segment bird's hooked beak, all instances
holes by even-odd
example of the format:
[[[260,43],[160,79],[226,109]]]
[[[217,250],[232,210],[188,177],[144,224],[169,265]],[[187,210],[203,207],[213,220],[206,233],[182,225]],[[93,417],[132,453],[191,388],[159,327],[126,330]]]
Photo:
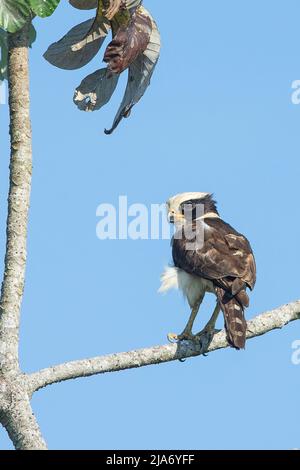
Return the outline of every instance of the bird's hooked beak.
[[[167,219],[168,217],[168,222],[173,224],[175,221],[175,217],[173,213],[172,212],[168,212]]]
[[[168,207],[167,218],[169,223],[174,224],[180,224],[180,225],[184,222],[184,218],[183,215],[173,209],[169,209]]]

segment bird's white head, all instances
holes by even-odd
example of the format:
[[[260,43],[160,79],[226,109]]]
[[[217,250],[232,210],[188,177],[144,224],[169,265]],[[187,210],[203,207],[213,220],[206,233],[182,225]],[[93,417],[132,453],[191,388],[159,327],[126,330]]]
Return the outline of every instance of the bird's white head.
[[[168,219],[170,223],[181,224],[188,218],[193,219],[197,218],[206,214],[218,217],[218,213],[216,208],[216,204],[212,197],[211,193],[197,192],[183,192],[185,193],[180,193],[172,197],[166,202]],[[189,215],[187,216],[187,211]]]

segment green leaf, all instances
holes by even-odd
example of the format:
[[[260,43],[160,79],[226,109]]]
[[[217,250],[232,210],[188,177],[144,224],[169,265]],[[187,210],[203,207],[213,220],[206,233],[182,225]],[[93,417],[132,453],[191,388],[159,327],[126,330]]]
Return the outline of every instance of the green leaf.
[[[146,49],[130,66],[128,70],[128,81],[124,97],[114,121],[111,129],[105,131],[106,134],[111,134],[119,124],[123,118],[129,117],[131,110],[136,103],[141,99],[150,83],[151,78],[159,58],[160,52],[160,35],[156,24],[150,14],[145,8],[141,7],[141,10],[144,15],[148,15],[151,19],[152,23],[152,31],[149,44]]]
[[[46,17],[51,16],[57,7],[60,1],[61,0],[29,0],[30,6],[34,13],[40,17]]]
[[[32,23],[30,26],[29,35],[29,46],[32,47],[33,42],[35,42],[37,34],[35,27],[34,27]]]
[[[0,27],[9,32],[13,33],[17,31],[23,27],[27,19],[30,15],[30,6],[28,0],[0,0]]]
[[[69,3],[74,7],[78,9],[85,10],[96,8],[97,8],[98,4],[98,0],[69,0]]]

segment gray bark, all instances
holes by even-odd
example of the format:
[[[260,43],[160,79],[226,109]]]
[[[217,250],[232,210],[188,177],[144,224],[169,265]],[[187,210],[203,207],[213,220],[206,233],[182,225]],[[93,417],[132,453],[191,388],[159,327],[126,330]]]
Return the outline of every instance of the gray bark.
[[[38,372],[27,375],[28,393],[30,394],[48,385],[66,380],[117,371],[184,359],[189,357],[198,356],[203,353],[199,344],[189,341],[185,341],[175,344],[170,344],[121,353],[114,354],[76,361],[72,361],[44,369]],[[300,318],[300,300],[285,305],[257,316],[252,320],[247,323],[247,340],[264,334],[275,329],[279,329],[287,324]],[[226,332],[223,330],[215,334],[205,353],[228,347],[229,345],[226,338]]]
[[[32,410],[29,396],[27,392],[26,379],[21,373],[12,379],[5,377],[0,378],[0,421],[7,431],[9,436],[17,450],[41,450],[46,449],[46,444],[42,436],[37,422]]]
[[[19,368],[19,360],[18,356],[20,311],[24,287],[26,259],[27,226],[30,197],[32,162],[31,133],[29,97],[28,54],[29,36],[29,23],[19,33],[9,35],[8,43],[9,47],[8,68],[10,127],[11,146],[10,167],[10,183],[8,201],[7,232],[7,238],[5,262],[0,304],[0,421],[7,431],[17,449],[24,449],[45,448],[46,446],[32,411],[24,380]]]
[[[21,32],[9,36],[9,56],[8,61],[10,126],[11,146],[10,169],[10,183],[8,201],[7,234],[7,239],[4,276],[2,286],[0,305],[0,339],[1,349],[0,364],[1,370],[7,374],[16,374],[19,368],[18,363],[19,325],[20,308],[23,294],[25,276],[27,227],[30,193],[32,162],[31,135],[29,100],[28,53],[27,40],[28,42],[28,25]]]

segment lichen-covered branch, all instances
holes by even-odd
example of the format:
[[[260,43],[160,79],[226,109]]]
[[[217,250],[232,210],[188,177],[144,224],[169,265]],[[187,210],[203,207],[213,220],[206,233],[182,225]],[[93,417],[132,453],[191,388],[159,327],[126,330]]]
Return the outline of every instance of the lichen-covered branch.
[[[9,50],[8,55],[9,99],[11,148],[10,169],[10,183],[8,200],[7,237],[4,274],[1,293],[0,308],[0,368],[2,372],[14,373],[18,370],[19,324],[20,309],[24,286],[26,257],[27,223],[30,198],[32,159],[31,138],[31,128],[29,112],[29,88],[28,65],[28,32],[29,24],[18,33],[8,35]]]
[[[26,378],[23,374],[19,374],[11,380],[6,377],[0,377],[0,422],[5,428],[16,449],[25,450],[46,450],[46,444],[41,434],[39,426],[31,408],[30,399],[26,387]]]
[[[177,360],[199,355],[202,353],[200,346],[190,341],[186,341],[176,344],[170,344],[103,356],[83,360],[73,361],[47,368],[31,374],[27,376],[28,388],[28,393],[30,394],[48,385],[62,381],[99,374],[118,371]],[[295,320],[300,319],[300,300],[285,305],[257,316],[252,320],[248,322],[247,339],[262,335],[275,329],[281,328],[285,325]],[[215,334],[206,352],[211,352],[215,350],[228,347],[225,331],[223,330]]]
[[[21,303],[23,294],[25,275],[28,213],[30,198],[32,161],[29,87],[28,60],[29,32],[30,21],[23,29],[14,34],[8,34],[8,78],[11,147],[10,166],[10,181],[8,201],[7,232],[7,239],[4,272],[0,303],[0,423],[4,426],[17,449],[45,449],[46,445],[41,435],[38,424],[32,411],[24,377],[20,372],[18,355],[19,341],[19,324]]]

